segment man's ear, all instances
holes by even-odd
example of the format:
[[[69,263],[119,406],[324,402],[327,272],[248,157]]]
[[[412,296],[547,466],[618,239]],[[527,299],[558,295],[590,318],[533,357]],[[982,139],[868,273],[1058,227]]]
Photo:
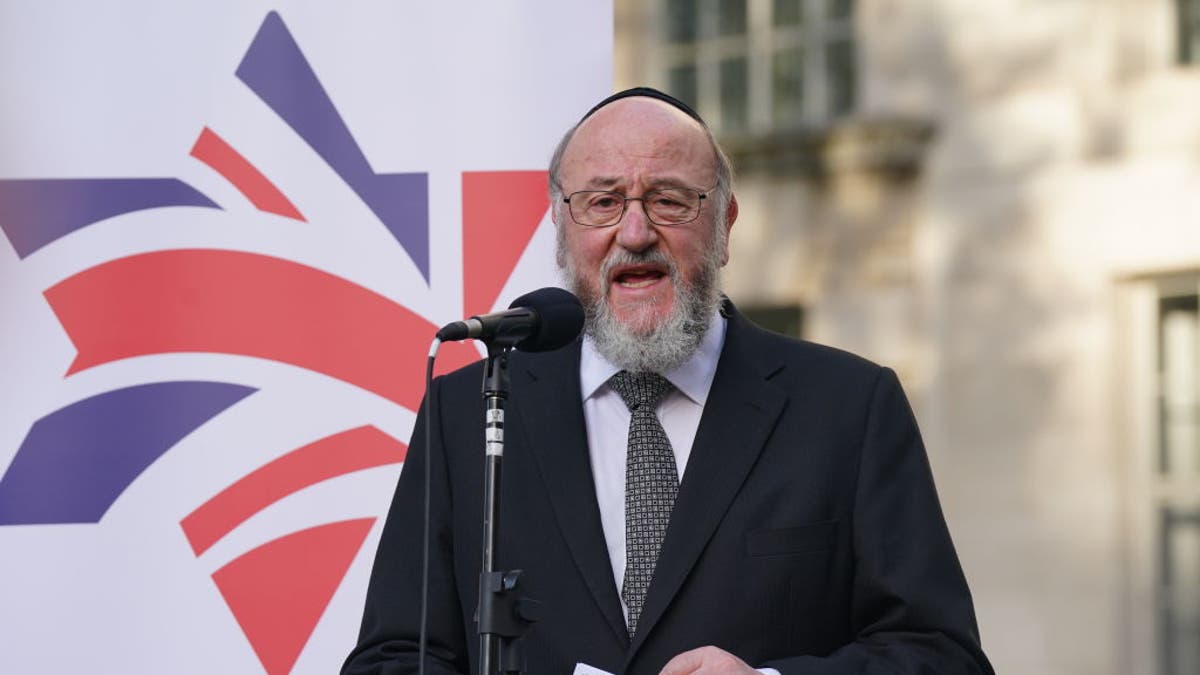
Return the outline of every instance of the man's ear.
[[[721,261],[722,266],[728,263],[729,255],[729,238],[733,225],[737,218],[739,211],[739,207],[736,196],[731,194],[727,207],[725,215],[723,245]]]

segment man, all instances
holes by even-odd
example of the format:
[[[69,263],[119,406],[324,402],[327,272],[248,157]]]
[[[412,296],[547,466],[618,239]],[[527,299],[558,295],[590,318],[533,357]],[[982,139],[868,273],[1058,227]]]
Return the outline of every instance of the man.
[[[718,292],[718,271],[728,260],[728,235],[738,213],[728,162],[697,113],[657,90],[639,88],[615,94],[592,109],[564,138],[552,161],[550,180],[559,263],[568,284],[585,305],[585,338],[557,352],[511,356],[498,569],[523,569],[522,586],[544,609],[525,640],[529,674],[558,675],[585,664],[616,674],[751,673],[760,668],[789,674],[914,673],[992,673],[980,648],[970,596],[945,525],[915,422],[893,373],[849,354],[767,333],[744,320]],[[475,673],[479,657],[474,621],[481,546],[482,424],[478,366],[436,380],[429,410],[419,416],[414,440],[432,426],[432,503],[428,670],[437,673]],[[422,455],[414,450],[405,466],[376,558],[359,642],[343,673],[415,673],[420,617]]]

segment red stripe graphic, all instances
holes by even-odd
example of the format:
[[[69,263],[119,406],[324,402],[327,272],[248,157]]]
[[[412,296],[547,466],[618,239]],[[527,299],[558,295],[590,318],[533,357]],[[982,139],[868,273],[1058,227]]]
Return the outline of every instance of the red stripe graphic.
[[[335,522],[292,533],[251,550],[215,572],[212,577],[268,675],[282,675],[290,672],[337,588],[374,523],[373,518]]]
[[[262,509],[284,497],[323,480],[369,468],[403,462],[407,447],[371,425],[367,425],[329,436],[292,451],[262,466],[226,488],[184,518],[181,525],[196,555],[200,555],[231,530]]]
[[[491,312],[501,291],[546,213],[548,205],[547,171],[495,171],[491,172],[466,172],[462,174],[464,280],[464,315],[469,316]]]
[[[209,352],[250,356],[278,361],[319,372],[370,391],[414,410],[423,394],[425,357],[436,326],[388,298],[327,272],[279,258],[229,250],[171,250],[135,255],[92,267],[47,289],[44,294],[79,353],[66,374],[125,358],[151,354]],[[447,345],[439,359],[439,373],[479,360],[478,352],[466,342]]]
[[[251,163],[211,129],[205,127],[197,139],[190,154],[215,170],[230,182],[259,210],[306,222],[305,218],[277,187]]]

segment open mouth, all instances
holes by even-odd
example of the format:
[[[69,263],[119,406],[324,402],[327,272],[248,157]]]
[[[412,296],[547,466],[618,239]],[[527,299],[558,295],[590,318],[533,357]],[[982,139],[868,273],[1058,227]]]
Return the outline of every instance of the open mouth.
[[[657,282],[666,277],[665,271],[655,268],[634,267],[619,270],[613,275],[612,279],[613,283],[626,288],[641,288],[649,286]]]

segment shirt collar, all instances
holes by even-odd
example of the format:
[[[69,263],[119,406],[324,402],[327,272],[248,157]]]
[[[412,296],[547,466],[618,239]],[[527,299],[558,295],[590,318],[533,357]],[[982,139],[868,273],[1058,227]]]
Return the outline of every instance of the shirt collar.
[[[677,389],[698,405],[704,405],[713,381],[726,333],[726,321],[719,312],[715,312],[697,349],[689,359],[673,370],[663,374]],[[584,400],[591,398],[620,368],[611,363],[598,352],[590,336],[585,336],[582,345],[580,367],[581,394]]]

